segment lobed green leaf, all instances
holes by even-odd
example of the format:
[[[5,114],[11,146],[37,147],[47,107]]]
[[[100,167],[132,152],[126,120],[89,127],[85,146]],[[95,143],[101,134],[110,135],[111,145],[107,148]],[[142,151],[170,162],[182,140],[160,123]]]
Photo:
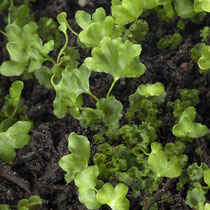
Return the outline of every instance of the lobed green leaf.
[[[208,169],[204,171],[204,181],[208,186],[209,188],[210,186],[210,169]]]
[[[114,18],[116,23],[124,25],[129,23],[137,19],[141,15],[143,11],[144,1],[140,0],[122,0],[122,2],[120,2],[120,1],[114,4],[112,3],[113,4],[111,9],[112,15]]]
[[[125,185],[121,183],[119,184],[114,188],[110,183],[107,183],[103,185],[103,186],[98,192],[96,196],[97,199],[100,203],[109,205],[112,209],[113,210],[129,210],[129,200],[125,197],[128,191],[128,187]]]
[[[105,11],[103,8],[99,8],[93,13],[92,17],[92,21],[90,15],[84,11],[78,11],[75,16],[76,21],[79,26],[84,30],[80,32],[79,37],[80,41],[88,47],[97,47],[100,45],[100,41],[105,37],[108,36],[112,38],[112,39],[117,37],[120,36],[123,30],[123,25],[116,25],[114,21],[113,17],[110,16],[106,17]]]
[[[173,134],[174,135],[178,137],[187,137],[187,136],[191,138],[198,138],[207,134],[208,133],[209,133],[208,127],[199,123],[194,123],[196,112],[195,108],[193,106],[189,106],[191,107],[186,108],[182,114],[181,115],[178,123],[174,126],[172,130]]]
[[[67,155],[61,158],[60,162],[59,160],[59,165],[63,170],[67,172],[66,176],[65,174],[65,179],[67,183],[69,183],[75,178],[76,174],[80,172],[85,169],[88,165],[88,161],[90,156],[90,143],[86,137],[78,135],[74,133],[72,133],[69,135],[68,142],[69,140],[68,146],[69,150],[72,154]]]
[[[29,142],[30,138],[31,137],[27,134],[30,130],[31,126],[31,122],[25,121],[18,121],[13,125],[5,132],[0,132],[0,159],[1,159],[6,162],[12,162],[16,155],[15,151],[16,147],[18,149],[23,147]]]
[[[76,175],[75,180],[75,184],[78,188],[79,192],[79,198],[80,202],[84,204],[88,209],[98,209],[101,205],[96,198],[96,191],[95,189],[98,182],[97,176],[99,175],[99,171],[98,167],[94,165],[95,166],[91,166],[85,169]]]
[[[141,45],[133,44],[132,42],[128,41],[127,40],[124,44],[120,38],[114,39],[109,38],[111,37],[104,37],[100,43],[100,47],[97,47],[92,50],[92,57],[86,58],[84,62],[87,67],[92,71],[109,73],[113,76],[115,81],[122,77],[138,77],[142,75],[145,71],[145,67],[139,60],[139,56],[141,52]],[[128,53],[129,50],[129,55]]]
[[[79,96],[83,93],[88,93],[90,92],[89,87],[89,79],[91,72],[84,66],[86,65],[82,65],[79,69],[75,69],[71,72],[66,69],[62,72],[62,77],[61,81],[57,84],[54,83],[53,79],[53,77],[51,81],[56,91],[56,97],[53,104],[54,106],[54,114],[59,118],[60,118],[64,117],[67,111],[67,107],[78,108],[78,106],[77,101]]]
[[[162,145],[158,143],[155,142],[151,144],[152,150],[152,151],[149,156],[148,161],[149,167],[156,173],[157,177],[162,177],[160,176],[172,178],[180,176],[182,172],[182,169],[179,164],[179,158],[174,156],[170,157],[170,159],[165,151],[161,151],[162,147]]]

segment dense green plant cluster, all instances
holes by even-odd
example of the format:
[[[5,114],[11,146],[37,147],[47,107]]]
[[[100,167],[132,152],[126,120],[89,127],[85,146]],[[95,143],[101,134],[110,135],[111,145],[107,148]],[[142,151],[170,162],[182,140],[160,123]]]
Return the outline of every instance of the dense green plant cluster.
[[[11,59],[1,64],[0,73],[4,76],[19,76],[22,80],[36,78],[41,85],[55,90],[56,96],[53,103],[54,113],[58,118],[63,118],[66,114],[70,114],[79,121],[83,128],[90,129],[95,133],[94,139],[101,143],[93,158],[94,165],[89,165],[91,152],[90,141],[85,137],[72,132],[69,136],[68,149],[72,153],[61,158],[59,165],[66,172],[65,181],[69,184],[72,180],[78,188],[80,201],[89,209],[98,209],[102,204],[107,204],[114,210],[128,210],[130,204],[126,197],[129,187],[134,198],[144,194],[143,208],[147,201],[151,199],[160,186],[164,184],[165,178],[173,178],[178,177],[177,190],[187,183],[189,187],[186,203],[192,208],[208,210],[210,204],[206,202],[205,196],[210,186],[210,169],[202,162],[199,167],[197,163],[189,164],[186,152],[186,142],[190,142],[209,133],[207,126],[196,122],[196,106],[199,102],[198,90],[194,89],[190,90],[185,89],[181,91],[181,97],[174,102],[169,102],[168,106],[172,107],[174,116],[176,120],[171,131],[175,138],[164,144],[161,143],[161,138],[158,134],[164,122],[159,119],[159,106],[165,103],[166,92],[164,86],[161,82],[141,84],[134,93],[129,96],[129,107],[125,110],[124,105],[111,94],[116,82],[122,78],[139,78],[146,70],[146,66],[140,62],[141,46],[141,41],[146,38],[149,27],[144,19],[150,11],[156,12],[161,21],[168,21],[175,15],[179,17],[179,29],[184,29],[181,19],[189,19],[197,23],[203,20],[210,8],[210,2],[206,0],[152,0],[148,1],[140,0],[112,0],[111,15],[107,15],[103,8],[99,8],[91,15],[84,11],[77,11],[75,15],[76,22],[81,29],[80,33],[76,33],[68,23],[66,13],[62,12],[57,17],[57,22],[44,16],[36,23],[30,13],[27,1],[17,8],[12,1],[3,1],[0,5],[0,11],[8,7],[16,8],[14,12],[10,12],[5,31],[0,31],[8,40],[6,47]],[[15,81],[11,87],[9,96],[2,100],[4,105],[0,113],[0,159],[6,162],[11,162],[15,157],[15,148],[21,148],[27,144],[30,138],[28,134],[32,124],[24,114],[25,106],[20,98],[23,87],[23,81]],[[206,72],[210,70],[209,28],[205,26],[201,32],[202,41],[192,49],[193,61],[197,62],[200,68]],[[98,98],[91,90],[89,80],[92,72],[105,73],[112,76],[112,82],[105,96]],[[178,33],[161,38],[157,45],[159,49],[176,50],[184,38]],[[69,45],[70,34],[77,37],[78,46],[91,51],[91,56],[84,59],[84,63],[79,63],[79,54],[77,50]],[[83,102],[84,93],[95,100],[95,107],[88,107]],[[32,209],[33,198],[22,202],[26,207],[20,205],[19,209]],[[120,122],[124,113],[127,123],[121,126]],[[111,179],[122,182],[114,186],[110,183]],[[65,37],[63,47],[61,41],[62,34]],[[41,204],[40,200],[35,204]]]

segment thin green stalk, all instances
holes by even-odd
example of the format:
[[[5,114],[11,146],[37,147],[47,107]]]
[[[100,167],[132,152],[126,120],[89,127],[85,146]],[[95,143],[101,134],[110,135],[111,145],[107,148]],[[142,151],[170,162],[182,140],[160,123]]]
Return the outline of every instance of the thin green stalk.
[[[10,6],[8,16],[8,24],[11,24],[11,12],[14,6],[14,4],[13,0],[10,0]]]
[[[140,147],[140,148],[145,155],[149,156],[150,154],[146,152],[143,148]]]
[[[92,97],[98,102],[99,102],[99,100],[91,91],[87,93]]]
[[[86,110],[92,111],[93,109],[89,107],[78,107],[78,109],[83,110],[81,111]]]
[[[78,37],[80,35],[78,34],[72,29],[68,23],[69,22],[66,22],[67,24],[68,29],[75,35]]]
[[[55,61],[50,57],[47,55],[46,56],[46,61],[49,61],[53,63],[54,64],[57,62]]]
[[[57,64],[59,64],[61,55],[62,55],[67,46],[68,42],[68,35],[65,33],[64,32],[65,38],[66,40],[64,45],[62,49],[60,51],[57,58]]]
[[[0,29],[0,33],[1,33],[5,36],[7,37],[7,34]]]
[[[107,94],[106,98],[108,98],[117,80],[115,77],[114,79]]]

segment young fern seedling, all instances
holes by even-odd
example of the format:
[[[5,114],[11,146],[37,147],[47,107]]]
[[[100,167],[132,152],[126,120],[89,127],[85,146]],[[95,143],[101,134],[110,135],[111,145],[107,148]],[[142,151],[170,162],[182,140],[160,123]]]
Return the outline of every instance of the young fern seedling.
[[[80,202],[84,204],[88,209],[98,209],[101,205],[106,204],[110,206],[114,210],[129,210],[129,200],[125,197],[128,191],[128,187],[122,183],[118,184],[115,188],[109,183],[104,184],[103,181],[96,179],[99,174],[99,170],[96,165],[88,166],[88,163],[90,155],[90,143],[86,137],[78,135],[72,132],[69,137],[69,141],[68,145],[69,149],[72,154],[67,155],[61,158],[59,162],[60,167],[67,172],[65,175],[65,179],[68,184],[74,179],[75,184],[78,188],[79,192],[79,198]]]
[[[62,73],[60,83],[55,84],[52,77],[51,81],[56,91],[56,97],[54,103],[54,112],[57,117],[62,118],[66,114],[68,106],[70,108],[70,112],[74,118],[79,119],[83,127],[90,127],[94,130],[99,130],[102,134],[107,133],[107,135],[116,138],[118,134],[115,134],[116,128],[118,128],[119,119],[121,118],[122,104],[113,97],[109,96],[117,80],[123,77],[129,77],[133,78],[141,76],[145,71],[145,67],[139,60],[139,56],[141,52],[141,45],[135,44],[129,41],[122,42],[121,38],[112,39],[108,36],[105,36],[100,42],[98,47],[94,47],[92,51],[92,57],[86,58],[83,65],[78,69],[74,69],[70,71],[66,68]],[[89,79],[91,71],[107,73],[113,75],[113,81],[108,92],[107,93],[106,98],[98,99],[89,89]],[[96,110],[89,107],[83,107],[82,96],[85,92],[96,100]],[[83,16],[87,13],[78,13],[77,16],[79,22],[82,27],[86,27],[87,23],[82,22],[84,17]],[[103,10],[98,10],[93,16],[93,20],[98,20],[99,16],[104,19]],[[129,57],[127,53],[129,50]]]

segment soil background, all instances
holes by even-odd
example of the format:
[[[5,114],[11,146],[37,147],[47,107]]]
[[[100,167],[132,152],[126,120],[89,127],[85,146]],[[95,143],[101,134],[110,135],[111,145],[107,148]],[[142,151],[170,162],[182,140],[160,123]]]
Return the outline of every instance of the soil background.
[[[34,128],[31,133],[31,139],[28,145],[17,151],[17,157],[12,163],[6,164],[0,161],[0,203],[4,203],[9,204],[12,209],[17,209],[17,204],[20,199],[27,198],[35,194],[40,196],[43,201],[43,210],[80,210],[87,209],[78,201],[78,192],[73,182],[66,186],[64,179],[64,171],[59,167],[58,162],[61,157],[69,153],[67,146],[68,142],[68,137],[71,132],[75,132],[80,135],[86,135],[91,142],[94,133],[81,127],[78,121],[73,119],[70,115],[66,115],[63,119],[56,118],[53,113],[53,101],[55,97],[55,92],[40,85],[34,80],[24,81],[23,100],[28,109],[26,113],[30,120],[34,122]],[[167,102],[176,100],[180,95],[180,90],[184,88],[190,89],[195,88],[199,90],[200,103],[196,108],[198,114],[196,120],[210,127],[210,77],[199,73],[197,65],[192,62],[190,55],[190,51],[193,46],[201,40],[200,35],[200,30],[206,25],[210,25],[210,18],[209,14],[201,24],[195,24],[190,22],[186,23],[186,29],[180,32],[184,39],[179,49],[174,51],[158,50],[156,46],[158,40],[165,35],[172,34],[178,31],[176,25],[177,19],[173,18],[170,23],[161,23],[158,19],[155,13],[151,13],[146,19],[149,25],[149,32],[142,44],[141,62],[145,64],[147,70],[140,78],[134,79],[120,79],[113,89],[112,94],[127,108],[129,104],[128,96],[136,91],[138,85],[150,82],[162,82],[166,89],[167,95],[165,103],[159,107],[160,113],[159,117],[164,123],[158,135],[158,139],[163,143],[175,139],[170,131],[174,124],[174,118],[171,109],[167,106]],[[38,0],[31,4],[31,11],[36,21],[43,16],[51,17],[56,19],[57,14],[64,11],[67,13],[70,26],[79,33],[80,29],[76,24],[74,20],[74,15],[76,11],[82,9],[92,14],[96,8],[101,7],[105,8],[107,15],[110,14],[110,9],[111,1],[103,0],[87,0],[87,5],[81,8],[76,0]],[[159,209],[184,210],[191,209],[185,204],[187,189],[184,188],[180,191],[176,191],[174,183],[165,193],[173,200],[169,203],[167,199],[158,202]],[[205,138],[196,139],[195,143],[187,145],[188,156],[190,161],[199,163],[204,161],[210,168],[209,144]],[[94,94],[100,98],[106,96],[106,93],[110,86],[112,79],[109,75],[97,73],[93,73],[90,80],[91,88]],[[0,75],[0,86],[3,95],[8,94],[10,84],[18,78],[7,78]],[[5,48],[6,44],[6,40],[1,34],[0,39],[0,62],[10,59],[9,58]],[[131,203],[130,210],[137,210],[141,209],[139,203],[145,198],[142,196],[134,199],[129,190],[128,197]],[[81,62],[91,53],[86,50],[80,48]],[[97,150],[97,144],[92,141],[91,158]],[[70,42],[71,47],[77,45],[75,36],[71,35]],[[89,106],[94,107],[94,101],[87,97],[85,103]],[[0,14],[0,29],[5,27],[3,19],[4,14]],[[194,151],[201,145],[201,154],[197,155]],[[106,210],[110,209],[107,205],[99,209]],[[120,123],[124,125],[127,121],[123,118]],[[207,200],[210,201],[209,194]]]

